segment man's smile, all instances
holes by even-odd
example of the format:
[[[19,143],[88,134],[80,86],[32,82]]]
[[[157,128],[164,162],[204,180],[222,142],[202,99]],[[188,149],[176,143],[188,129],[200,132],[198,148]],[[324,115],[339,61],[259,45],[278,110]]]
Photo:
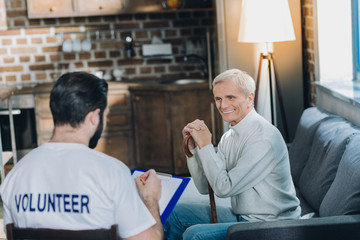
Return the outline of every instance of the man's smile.
[[[233,108],[232,110],[222,111],[222,113],[226,114],[231,113],[235,111]]]

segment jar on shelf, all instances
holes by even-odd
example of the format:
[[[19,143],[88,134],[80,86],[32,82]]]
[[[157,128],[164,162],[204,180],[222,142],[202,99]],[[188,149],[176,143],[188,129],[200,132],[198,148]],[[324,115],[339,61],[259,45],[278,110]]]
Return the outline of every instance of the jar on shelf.
[[[173,9],[182,8],[185,0],[164,0],[162,3],[163,8],[168,9]]]

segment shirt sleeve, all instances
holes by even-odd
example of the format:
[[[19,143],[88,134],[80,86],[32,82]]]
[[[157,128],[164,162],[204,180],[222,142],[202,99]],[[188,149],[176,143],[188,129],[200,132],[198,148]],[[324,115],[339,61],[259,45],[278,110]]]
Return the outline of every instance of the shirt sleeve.
[[[121,181],[117,182],[118,186],[117,190],[116,195],[117,202],[115,203],[116,211],[115,215],[118,225],[119,229],[119,233],[122,238],[130,237],[140,233],[154,225],[156,222],[147,208],[143,202],[138,192],[136,187],[135,182],[130,173],[122,174]]]
[[[236,158],[236,164],[230,168],[231,170],[227,171],[225,163],[225,156],[223,153],[223,149],[220,144],[218,153],[215,153],[214,149],[208,145],[198,151],[198,155],[207,178],[216,195],[220,197],[228,197],[236,195],[254,186],[265,178],[272,170],[275,166],[274,155],[271,145],[267,140],[261,139],[254,141],[250,141],[245,144],[241,150],[234,151],[232,157]]]
[[[190,151],[193,153],[193,157],[187,157],[187,163],[190,174],[193,180],[196,187],[201,194],[208,194],[208,188],[207,186],[208,182],[204,172],[203,169],[202,165],[197,153],[198,152],[198,148],[196,148]]]

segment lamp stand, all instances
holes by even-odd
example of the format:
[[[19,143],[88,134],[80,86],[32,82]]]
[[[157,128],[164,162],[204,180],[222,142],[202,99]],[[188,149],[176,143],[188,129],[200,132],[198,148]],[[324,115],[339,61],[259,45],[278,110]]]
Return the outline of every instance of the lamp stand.
[[[277,95],[279,104],[280,112],[284,130],[285,140],[288,144],[289,138],[286,118],[284,109],[282,96],[279,83],[278,80],[277,72],[275,67],[275,63],[273,53],[269,52],[268,52],[267,56],[260,52],[260,56],[259,65],[257,79],[255,94],[254,108],[257,109],[258,95],[258,94],[260,83],[260,79],[262,64],[263,59],[268,61],[269,82],[270,92],[271,115],[271,119],[273,125],[276,123],[275,117],[276,119],[276,104],[275,106],[276,100],[275,98]],[[274,71],[276,92],[275,93],[276,96],[274,96],[273,91],[272,68]]]

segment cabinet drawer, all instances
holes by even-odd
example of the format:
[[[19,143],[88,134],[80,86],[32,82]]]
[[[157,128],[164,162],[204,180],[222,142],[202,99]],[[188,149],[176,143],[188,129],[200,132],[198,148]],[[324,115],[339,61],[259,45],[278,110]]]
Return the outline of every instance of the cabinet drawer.
[[[115,107],[119,107],[126,108],[130,107],[129,104],[129,96],[128,92],[120,91],[113,91],[110,93],[109,91],[108,98],[108,105],[110,108]]]
[[[39,94],[35,95],[35,112],[38,114],[44,114],[52,116],[51,115],[51,113],[49,104],[50,94]]]
[[[114,114],[110,113],[107,118],[107,125],[108,127],[119,126],[124,126],[129,124],[130,123],[129,119],[128,114],[124,113],[122,114],[118,114],[120,113]]]
[[[77,11],[79,15],[85,14],[104,15],[111,14],[115,14],[121,12],[123,8],[123,0],[101,0],[103,1],[95,0],[78,0],[76,1],[77,7]]]
[[[48,133],[52,133],[54,128],[53,119],[51,116],[43,116],[41,117],[37,117],[36,119],[36,123],[37,133],[40,134]]]
[[[73,8],[73,4],[72,0],[27,0],[27,4],[28,16],[30,18],[40,18],[61,17],[65,17],[70,16],[72,15],[74,10]]]

